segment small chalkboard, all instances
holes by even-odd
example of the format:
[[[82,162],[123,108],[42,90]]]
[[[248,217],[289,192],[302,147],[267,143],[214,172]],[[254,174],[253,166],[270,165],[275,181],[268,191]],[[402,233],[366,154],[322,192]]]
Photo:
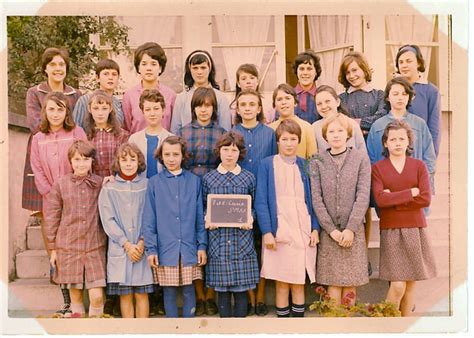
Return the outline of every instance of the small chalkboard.
[[[245,225],[252,227],[251,206],[251,195],[225,194],[209,194],[207,197],[207,217],[206,227],[212,226],[215,227],[240,227]]]

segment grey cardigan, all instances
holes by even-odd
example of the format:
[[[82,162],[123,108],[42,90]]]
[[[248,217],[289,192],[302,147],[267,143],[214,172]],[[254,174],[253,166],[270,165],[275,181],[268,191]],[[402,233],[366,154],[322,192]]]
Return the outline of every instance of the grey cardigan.
[[[319,154],[314,156],[310,161],[310,174],[312,201],[313,207],[319,221],[321,227],[329,234],[334,230],[351,229],[354,233],[361,226],[369,204],[371,177],[371,168],[369,159],[366,153],[362,150],[352,148],[348,148],[344,162],[340,170],[332,159],[328,151],[324,151]]]

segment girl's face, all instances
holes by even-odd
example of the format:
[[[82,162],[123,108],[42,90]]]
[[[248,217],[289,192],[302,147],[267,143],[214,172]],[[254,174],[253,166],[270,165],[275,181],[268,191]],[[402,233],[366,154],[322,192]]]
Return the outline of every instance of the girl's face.
[[[254,122],[257,120],[257,116],[261,111],[262,108],[260,107],[258,98],[254,95],[243,95],[239,97],[237,104],[237,112],[241,117],[243,122]]]
[[[236,145],[232,144],[228,146],[224,146],[220,148],[220,158],[222,163],[224,167],[229,168],[234,168],[237,162],[239,157],[240,151]]]
[[[237,83],[238,85],[242,90],[249,89],[257,90],[258,83],[258,79],[256,76],[246,72],[240,72],[238,77],[238,81]]]
[[[58,83],[63,83],[65,79],[66,75],[66,63],[63,58],[59,55],[57,55],[53,57],[53,58],[46,66],[45,71],[48,77],[48,80],[51,81]]]
[[[51,100],[48,100],[46,104],[46,117],[49,123],[49,126],[50,130],[55,131],[59,130],[63,128],[66,115],[67,112],[66,107],[58,105],[55,101]],[[66,106],[66,102],[62,102],[65,104]]]
[[[278,90],[277,94],[275,98],[275,110],[279,113],[281,117],[286,118],[290,117],[290,116],[294,115],[294,111],[296,104],[295,100],[293,96],[294,95],[289,94],[282,90]]]
[[[397,112],[401,112],[405,111],[408,103],[409,98],[409,94],[405,92],[405,87],[399,84],[393,84],[390,89],[388,99],[389,102],[391,107],[391,110]]]
[[[340,104],[340,100],[338,97],[337,99],[330,93],[326,91],[321,91],[316,94],[315,100],[317,109],[319,114],[324,118],[330,115],[330,114],[334,114],[337,113],[337,110]]]
[[[406,51],[401,55],[400,56],[398,60],[398,67],[401,75],[402,75],[411,80],[416,79],[417,79],[419,75],[418,72],[418,64],[416,56],[414,52],[410,51]]]
[[[279,141],[278,139],[279,154],[286,156],[295,156],[297,151],[297,148],[299,143],[298,136],[285,131],[281,135]]]
[[[183,157],[180,144],[171,144],[164,142],[166,143],[163,143],[162,153],[162,157],[165,167],[170,171],[175,171],[181,169],[181,165]]]
[[[327,130],[327,134],[326,136],[328,144],[330,145],[333,150],[338,150],[346,148],[347,138],[348,140],[348,134],[347,129],[343,126],[342,126],[340,122],[336,120],[329,124]]]
[[[305,89],[309,89],[313,86],[315,77],[316,77],[316,69],[313,63],[313,61],[310,61],[306,63],[301,63],[297,68],[297,76],[299,84]]]
[[[103,128],[107,127],[107,124],[109,116],[112,110],[112,108],[108,103],[104,102],[100,103],[95,100],[95,101],[91,102],[90,105],[90,112],[92,115],[96,127]]]
[[[138,156],[136,153],[132,152],[131,153],[127,153],[123,156],[120,156],[119,161],[119,165],[121,173],[127,176],[131,176],[137,173],[138,167]]]
[[[347,81],[351,84],[351,86],[357,89],[360,89],[366,86],[367,83],[364,72],[355,60],[354,62],[350,63],[346,71],[346,77]]]
[[[384,144],[392,158],[392,156],[396,157],[405,156],[409,144],[409,140],[408,135],[406,130],[402,128],[397,130],[390,130],[388,134],[387,140]]]
[[[145,120],[148,126],[152,127],[156,127],[161,125],[162,120],[164,112],[160,102],[156,102],[148,101],[145,100],[143,104],[143,111]]]
[[[153,59],[147,54],[143,54],[141,61],[139,65],[139,72],[142,78],[145,82],[153,83],[154,82],[158,79],[159,74],[161,70],[161,66],[157,60]]]
[[[194,85],[197,87],[203,86],[207,86],[208,82],[208,78],[210,73],[210,68],[207,62],[202,62],[204,63],[190,65],[190,67],[191,75],[194,81]]]
[[[74,175],[79,176],[85,176],[91,171],[92,163],[92,158],[90,157],[86,157],[77,152],[77,150],[71,159],[71,164],[73,171]]]
[[[209,102],[205,101],[202,105],[198,106],[195,107],[195,111],[198,123],[201,125],[205,126],[209,124],[210,123],[212,119],[213,109],[213,105]]]

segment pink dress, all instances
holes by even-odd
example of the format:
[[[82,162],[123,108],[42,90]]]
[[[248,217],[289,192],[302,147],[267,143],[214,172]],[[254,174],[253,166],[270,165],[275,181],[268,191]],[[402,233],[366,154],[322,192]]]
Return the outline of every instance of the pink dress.
[[[275,185],[278,213],[277,217],[278,223],[277,233],[275,238],[277,245],[276,250],[272,250],[266,249],[265,245],[262,245],[262,265],[261,276],[267,279],[271,279],[292,284],[305,284],[306,272],[312,284],[315,280],[316,260],[316,247],[309,247],[311,231],[311,219],[306,206],[304,196],[304,188],[299,169],[297,164],[288,164],[279,156],[274,156],[273,163],[275,175]]]

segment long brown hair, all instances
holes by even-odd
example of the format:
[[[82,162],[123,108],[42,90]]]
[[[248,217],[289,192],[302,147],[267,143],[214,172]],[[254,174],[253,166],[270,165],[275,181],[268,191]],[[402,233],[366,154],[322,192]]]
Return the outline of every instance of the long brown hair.
[[[41,111],[41,117],[40,128],[39,126],[40,131],[46,134],[50,134],[50,124],[47,118],[46,109],[48,101],[54,101],[57,105],[66,109],[66,115],[64,120],[63,125],[64,130],[69,131],[75,128],[76,125],[73,119],[70,107],[69,106],[68,101],[65,95],[61,92],[51,92],[45,97],[43,105]]]
[[[91,107],[93,103],[106,104],[110,106],[111,110],[108,117],[107,122],[108,126],[112,129],[113,134],[117,137],[121,134],[121,129],[120,124],[116,116],[116,113],[112,103],[112,99],[108,93],[104,91],[99,89],[99,90],[94,91],[89,99],[88,106],[88,111],[85,117],[84,124],[84,128],[88,139],[90,140],[94,138],[97,132],[95,124],[91,111]]]

